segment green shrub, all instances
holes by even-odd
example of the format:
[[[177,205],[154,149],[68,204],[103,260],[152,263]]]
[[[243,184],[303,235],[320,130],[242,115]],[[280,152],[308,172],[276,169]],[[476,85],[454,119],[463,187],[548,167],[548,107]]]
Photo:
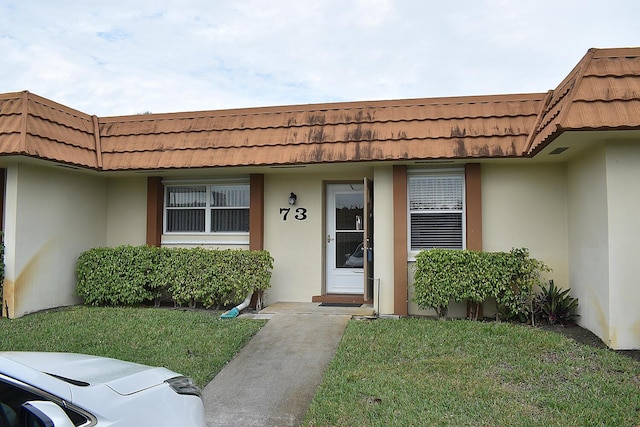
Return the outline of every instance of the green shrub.
[[[541,286],[541,291],[535,296],[533,307],[533,311],[537,320],[551,324],[565,324],[574,322],[577,317],[576,311],[578,304],[578,299],[574,298],[569,295],[570,289],[561,290],[554,284],[553,280],[549,280],[549,287]]]
[[[221,268],[215,263],[207,264],[207,259],[205,249],[199,248],[192,249],[180,249],[166,250],[169,256],[164,259],[164,263],[161,267],[161,272],[167,282],[162,286],[168,288],[168,293],[175,302],[180,305],[186,304],[190,307],[195,307],[198,302],[202,302],[204,295],[212,293],[209,287],[213,286],[214,270]]]
[[[141,246],[122,246],[114,248],[98,248],[87,251],[81,254],[78,260],[76,294],[84,299],[85,304],[96,306],[135,305],[153,299],[150,283],[151,272],[157,265],[157,248]]]
[[[5,244],[4,243],[4,233],[0,232],[0,295],[2,295],[1,293],[2,285],[4,281],[5,266],[4,261]]]
[[[1,307],[3,299],[3,293],[4,275],[5,271],[4,256],[5,249],[4,240],[4,233],[0,232],[0,317],[2,317],[2,307]]]
[[[459,282],[455,280],[453,275],[440,266],[446,263],[454,270],[456,269],[456,258],[453,253],[438,249],[434,249],[430,251],[421,251],[416,257],[414,280],[415,293],[413,299],[416,304],[423,308],[432,308],[436,311],[438,318],[445,318],[447,314],[448,306],[451,301],[456,299],[460,292],[459,287]]]
[[[499,317],[513,321],[518,321],[524,323],[529,322],[533,322],[532,311],[532,303],[534,295],[534,289],[542,285],[541,273],[551,270],[542,262],[529,256],[528,248],[513,248],[507,256],[502,257],[504,264],[501,266],[507,275],[507,280],[501,283],[496,295],[496,299]]]
[[[155,307],[159,307],[163,301],[174,301],[169,292],[171,284],[172,271],[171,266],[172,255],[177,249],[171,249],[152,247],[148,247],[151,252],[155,252],[155,261],[154,268],[148,271],[148,277],[147,286],[152,298]]]
[[[4,300],[4,233],[0,232],[0,317],[2,317],[2,313],[3,309],[2,305]]]
[[[162,300],[173,300],[176,304],[194,307],[199,304],[205,307],[219,306],[242,301],[250,292],[269,288],[273,260],[267,251],[187,249],[179,248],[159,248],[144,246],[122,246],[115,248],[96,248],[81,254],[78,263],[78,279],[76,292],[88,305],[134,305],[149,301],[158,306]]]
[[[440,318],[446,317],[448,305],[452,302],[471,301],[476,307],[474,311],[476,317],[478,312],[477,307],[491,297],[496,299],[500,315],[505,318],[525,321],[529,319],[534,286],[540,282],[540,272],[548,270],[545,264],[530,257],[527,249],[513,249],[510,253],[498,252],[483,252],[464,250],[433,249],[421,252],[416,256],[415,285],[415,294],[413,300],[422,308],[433,308]]]
[[[457,302],[468,300],[478,304],[485,300],[491,293],[492,285],[495,281],[488,259],[479,252],[460,250],[433,249],[428,251],[422,251],[416,257],[415,286],[416,290],[414,300],[419,306],[425,308],[429,307],[435,309],[439,318],[446,318],[448,306],[451,302]]]

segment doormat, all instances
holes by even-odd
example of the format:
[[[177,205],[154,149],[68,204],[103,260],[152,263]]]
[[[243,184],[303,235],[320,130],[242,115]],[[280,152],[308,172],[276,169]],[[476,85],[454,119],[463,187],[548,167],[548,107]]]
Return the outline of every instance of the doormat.
[[[324,302],[319,305],[322,307],[361,307],[362,304],[356,303],[330,303]]]

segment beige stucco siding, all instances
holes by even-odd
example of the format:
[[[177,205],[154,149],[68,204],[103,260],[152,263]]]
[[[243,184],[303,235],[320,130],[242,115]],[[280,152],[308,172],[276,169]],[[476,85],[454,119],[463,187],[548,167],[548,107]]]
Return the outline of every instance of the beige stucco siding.
[[[106,242],[106,181],[93,175],[60,168],[43,167],[24,164],[12,164],[7,167],[7,176],[5,210],[5,220],[6,270],[4,286],[4,294],[10,317],[16,317],[43,309],[77,303],[78,299],[73,296],[76,281],[75,268],[77,259],[81,252],[97,246],[104,246]]]
[[[606,179],[607,191],[609,246],[608,254],[609,272],[609,346],[615,349],[627,349],[640,348],[640,311],[639,307],[640,297],[640,258],[638,250],[640,239],[640,169],[640,147],[636,143],[626,142],[610,143],[606,145]]]
[[[274,259],[274,268],[271,281],[271,288],[264,293],[267,305],[278,301],[311,301],[312,295],[321,295],[323,271],[323,219],[322,202],[323,186],[321,176],[313,175],[283,174],[279,175],[266,175],[265,180],[265,232],[264,245]],[[298,196],[295,206],[288,205],[288,198],[291,191]],[[281,209],[290,209],[285,220]],[[304,209],[303,215],[296,214],[296,209]]]
[[[607,343],[609,339],[609,326],[608,321],[610,303],[609,292],[608,220],[605,153],[604,148],[597,148],[571,161],[568,168],[568,179],[569,243],[570,265],[571,273],[570,284],[572,295],[579,298],[580,324],[593,332]]]
[[[113,247],[121,245],[144,245],[146,241],[146,178],[110,178],[107,183],[107,246]]]
[[[567,193],[567,178],[566,167],[562,164],[526,164],[519,163],[507,165],[482,164],[482,207],[483,251],[509,251],[513,248],[528,248],[532,257],[546,263],[553,271],[546,275],[562,288],[569,284]]]
[[[265,232],[264,245],[274,259],[274,268],[271,281],[271,288],[265,292],[265,302],[269,304],[279,301],[311,301],[312,297],[323,294],[325,249],[325,222],[324,188],[326,182],[353,181],[362,182],[365,176],[371,177],[371,167],[353,166],[336,166],[322,173],[298,173],[285,170],[281,173],[277,173],[265,175],[265,209],[264,216]],[[295,206],[288,205],[288,198],[291,191],[298,196]],[[280,210],[291,208],[286,220]]]
[[[640,312],[637,307],[637,302],[640,298],[640,287],[638,283],[640,268],[637,246],[640,239],[640,218],[638,214],[640,203],[640,170],[638,166],[640,159],[640,147],[633,141],[606,142],[572,159],[568,168],[569,196],[571,281],[572,294],[579,298],[579,323],[596,334],[612,349],[625,349],[640,348]]]
[[[566,287],[569,281],[568,266],[567,195],[566,167],[561,164],[540,164],[534,165],[518,163],[508,164],[485,163],[481,169],[483,251],[509,251],[513,248],[528,248],[531,256],[544,262],[554,270],[544,278],[553,278],[558,286]],[[412,301],[414,290],[413,281],[414,263],[409,262],[409,313],[419,315],[435,315],[433,310],[422,310]],[[452,317],[461,317],[466,315],[466,303],[450,305],[448,315]],[[491,316],[495,314],[495,304],[488,302],[485,306],[484,314]]]
[[[280,301],[311,301],[312,295],[320,295],[321,291],[323,258],[322,247],[323,214],[322,209],[322,179],[316,175],[283,174],[265,176],[264,236],[265,248],[274,259],[274,266],[270,289],[266,291],[265,298],[268,304]],[[299,197],[294,206],[289,205],[288,201],[291,191]],[[284,213],[280,213],[280,209],[290,209],[285,220]],[[296,209],[304,209],[303,215],[296,214]]]
[[[375,309],[381,314],[392,314],[394,310],[394,302],[393,227],[393,170],[391,166],[375,167],[373,180],[374,186],[374,269],[373,273],[374,283],[374,295]]]

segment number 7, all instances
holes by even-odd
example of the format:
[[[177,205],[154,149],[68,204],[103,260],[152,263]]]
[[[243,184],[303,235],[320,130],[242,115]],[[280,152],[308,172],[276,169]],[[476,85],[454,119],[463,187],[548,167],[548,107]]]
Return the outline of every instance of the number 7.
[[[280,214],[282,214],[284,213],[283,217],[283,221],[286,221],[287,219],[287,217],[291,209],[292,208],[280,208]]]

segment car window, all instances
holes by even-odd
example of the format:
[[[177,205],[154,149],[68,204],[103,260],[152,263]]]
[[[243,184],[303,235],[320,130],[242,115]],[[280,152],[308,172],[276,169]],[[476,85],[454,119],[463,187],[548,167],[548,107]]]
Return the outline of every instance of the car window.
[[[33,401],[52,400],[44,396],[39,394],[34,391],[29,390],[11,382],[0,378],[0,427],[18,427],[18,417],[22,404],[29,401]],[[90,421],[83,415],[68,408],[63,408],[69,418],[77,426],[87,425]]]
[[[18,416],[21,405],[25,402],[33,400],[42,400],[42,397],[0,379],[0,426],[14,427],[18,427]]]

